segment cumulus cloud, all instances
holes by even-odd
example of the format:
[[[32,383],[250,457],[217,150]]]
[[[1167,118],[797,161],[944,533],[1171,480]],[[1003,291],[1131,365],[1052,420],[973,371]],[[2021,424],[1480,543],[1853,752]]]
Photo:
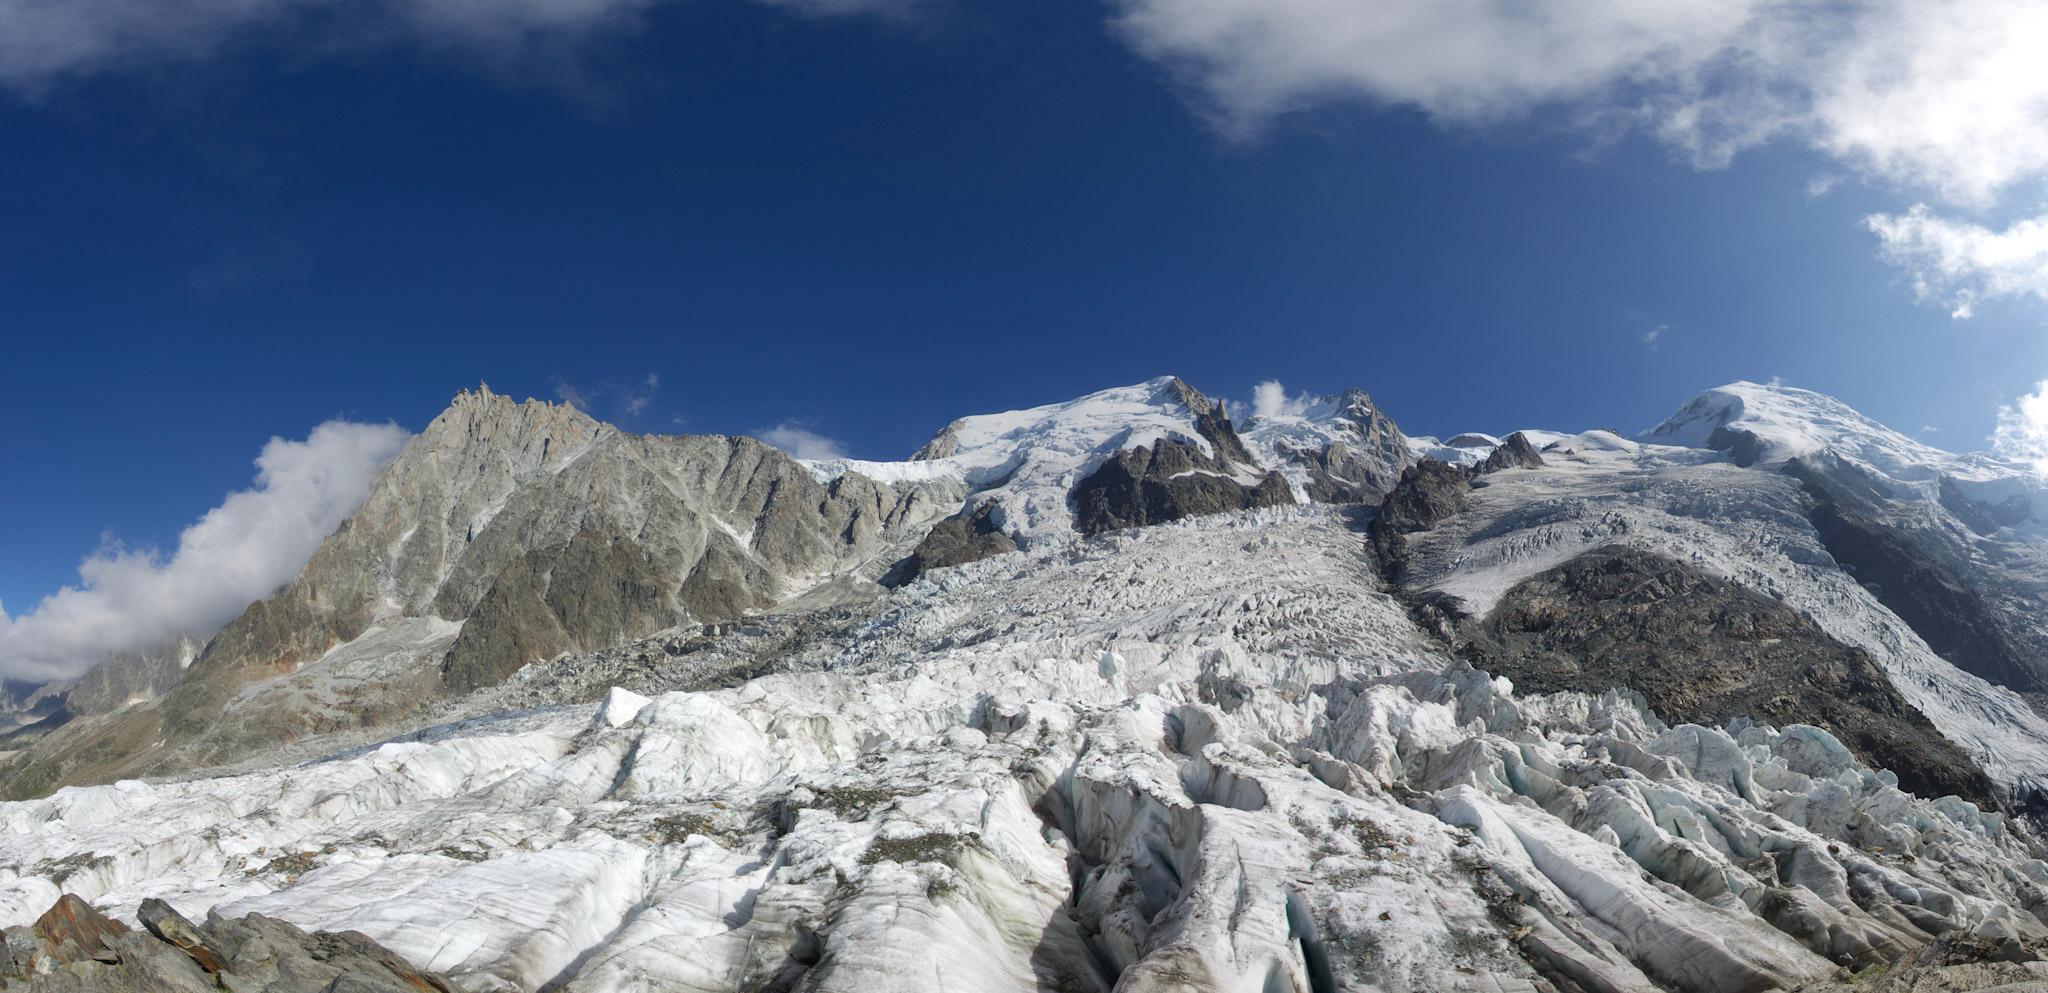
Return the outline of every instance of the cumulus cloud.
[[[1834,161],[1836,168],[1974,210],[1993,206],[2001,195],[2048,177],[2048,73],[2040,70],[2040,53],[2048,50],[2048,5],[2034,0],[1380,0],[1114,0],[1116,28],[1138,52],[1172,68],[1224,135],[1247,140],[1287,113],[1342,99],[1416,108],[1452,125],[1479,126],[1532,117],[1607,134],[1634,128],[1653,135],[1698,165],[1713,168],[1766,141],[1799,142]],[[1905,263],[1931,296],[1946,293],[1959,317],[1980,297],[2040,292],[2042,264],[2024,245],[2048,218],[1994,234],[1917,209],[1902,217],[1873,219],[1886,258]],[[1824,195],[1839,179],[1834,172],[1807,185],[1808,196]]]
[[[1995,432],[1992,438],[1994,451],[2002,457],[2032,465],[2037,472],[2048,475],[2048,380],[2037,384],[2034,391],[2019,398],[2015,403],[2001,407]]]
[[[605,408],[626,417],[637,417],[646,412],[657,397],[661,381],[658,374],[650,373],[636,383],[607,382],[592,386],[581,386],[564,381],[557,381],[553,391],[557,400],[589,414],[600,415],[599,405],[602,400]]]
[[[560,382],[555,385],[554,392],[557,400],[586,413],[590,412],[591,404],[591,397],[586,391],[566,382]]]
[[[794,421],[786,421],[778,425],[754,433],[762,441],[798,459],[828,460],[848,457],[841,442],[813,431],[809,427]]]
[[[1865,221],[1880,242],[1880,255],[1907,273],[1919,298],[1942,301],[1957,320],[1970,318],[1980,300],[2029,296],[2048,301],[2048,215],[2023,219],[2001,230],[1938,215],[1922,203],[1899,215],[1876,214]]]
[[[0,85],[35,94],[67,79],[204,60],[241,45],[289,45],[311,51],[375,44],[411,43],[501,58],[549,50],[599,32],[629,29],[662,0],[0,0]],[[873,15],[908,18],[931,0],[755,0],[763,4],[811,16]]]
[[[1267,380],[1254,385],[1251,407],[1253,417],[1261,419],[1284,416],[1299,416],[1305,413],[1313,399],[1306,394],[1290,397],[1279,380]]]
[[[1730,45],[1753,15],[1743,0],[1672,0],[1656,4],[1621,0],[1384,0],[1370,4],[1334,0],[1119,0],[1116,28],[1140,53],[1179,69],[1204,101],[1204,108],[1225,131],[1239,137],[1253,136],[1272,118],[1322,99],[1345,96],[1416,106],[1446,119],[1476,123],[1515,115],[1539,104],[1584,99],[1627,80],[1679,76],[1695,68],[1707,53]]]
[[[644,412],[653,400],[660,383],[659,375],[650,373],[636,390],[629,392],[625,401],[625,407],[629,415],[637,416]]]
[[[1978,203],[2048,168],[2048,75],[2038,71],[2038,53],[2048,48],[2048,6],[2026,0],[1839,0],[1801,3],[1776,0],[1505,0],[1117,0],[1116,26],[1137,50],[1178,70],[1225,133],[1251,137],[1278,115],[1336,97],[1417,107],[1448,123],[1485,124],[1553,108],[1576,122],[1643,126],[1704,165],[1720,164],[1746,148],[1784,136],[1800,140],[1858,171],[1935,191],[1951,201]]]
[[[319,424],[304,441],[271,438],[255,461],[257,472],[252,489],[235,492],[181,533],[176,551],[167,559],[153,550],[134,550],[110,543],[84,560],[79,568],[80,582],[46,597],[27,613],[11,618],[0,608],[0,678],[46,681],[76,677],[111,652],[142,649],[182,632],[211,632],[291,579],[319,545],[366,496],[380,469],[409,437],[400,427],[336,421]]]

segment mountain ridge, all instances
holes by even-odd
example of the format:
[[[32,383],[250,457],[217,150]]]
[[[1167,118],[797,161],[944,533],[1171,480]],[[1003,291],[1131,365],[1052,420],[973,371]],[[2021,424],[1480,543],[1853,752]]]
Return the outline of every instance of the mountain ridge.
[[[1912,447],[1808,396],[1745,383],[1688,400],[1665,435],[1542,432],[1411,440],[1362,392],[1289,400],[1248,417],[1167,376],[1044,407],[954,421],[917,460],[800,462],[746,438],[631,436],[554,406],[467,392],[408,449],[299,577],[212,644],[165,696],[54,730],[0,766],[10,792],[139,773],[156,775],[0,805],[0,926],[27,924],[65,892],[118,922],[163,899],[180,914],[272,915],[303,931],[349,930],[468,991],[794,988],[854,993],[933,982],[975,991],[1387,990],[1750,993],[1892,968],[1903,982],[2048,979],[2048,721],[2036,708],[2032,613],[2048,589],[2038,479],[1991,460]]]

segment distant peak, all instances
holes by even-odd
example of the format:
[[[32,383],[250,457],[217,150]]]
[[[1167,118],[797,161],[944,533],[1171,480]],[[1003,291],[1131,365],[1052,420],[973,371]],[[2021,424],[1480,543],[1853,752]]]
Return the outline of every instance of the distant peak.
[[[1759,383],[1743,380],[1706,390],[1692,397],[1671,416],[1638,438],[1651,443],[1717,450],[1728,454],[1740,464],[1773,463],[1827,451],[1850,456],[1897,474],[1910,466],[1926,467],[1954,458],[1889,428],[1830,395],[1777,383]]]

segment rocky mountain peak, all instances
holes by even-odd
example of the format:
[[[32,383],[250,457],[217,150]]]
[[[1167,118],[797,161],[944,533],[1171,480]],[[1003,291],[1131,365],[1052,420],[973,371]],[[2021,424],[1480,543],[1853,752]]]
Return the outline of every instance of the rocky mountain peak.
[[[1338,394],[1308,398],[1284,411],[1246,418],[1238,428],[1249,449],[1264,463],[1281,469],[1302,502],[1348,503],[1377,500],[1397,484],[1404,469],[1415,463],[1408,439],[1365,391],[1351,387]]]
[[[476,391],[460,391],[399,458],[411,456],[442,460],[452,455],[495,456],[511,469],[557,468],[573,459],[598,439],[618,432],[571,405],[531,399],[521,402],[494,392],[481,383]]]
[[[1198,416],[1222,411],[1222,401],[1209,398],[1180,377],[1168,375],[1149,381],[1146,385],[1155,387],[1155,395],[1160,403],[1176,403]]]

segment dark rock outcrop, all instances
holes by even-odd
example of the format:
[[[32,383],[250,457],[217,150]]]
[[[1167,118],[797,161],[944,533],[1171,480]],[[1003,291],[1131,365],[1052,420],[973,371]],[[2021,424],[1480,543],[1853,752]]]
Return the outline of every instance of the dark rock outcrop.
[[[1475,666],[1513,680],[1522,690],[1599,692],[1619,687],[1638,691],[1664,720],[1718,725],[1743,716],[1775,725],[1808,724],[1828,730],[1869,765],[1894,770],[1902,788],[1923,796],[1959,795],[1983,805],[1996,806],[1998,792],[1982,771],[1894,689],[1879,665],[1863,650],[1837,642],[1788,606],[1685,564],[1636,549],[1610,545],[1517,584],[1484,620],[1464,627],[1469,639],[1460,649]]]
[[[1798,479],[1814,502],[1808,516],[1828,553],[1923,639],[1934,652],[1961,669],[2039,700],[2048,687],[2040,654],[2048,645],[2017,624],[2030,613],[2003,608],[1982,585],[1982,569],[1962,528],[1944,529],[1895,503],[1881,483],[1848,462],[1824,454],[1787,462],[1784,471]]]
[[[1230,469],[1191,443],[1166,439],[1151,446],[1140,446],[1119,452],[1075,486],[1072,495],[1076,531],[1089,535],[1222,512],[1294,504],[1293,493],[1278,473],[1266,473],[1255,486],[1234,479]]]
[[[1208,452],[1192,441],[1170,438],[1118,451],[1075,486],[1070,495],[1076,531],[1086,535],[1230,511],[1294,504],[1294,495],[1280,474],[1259,469],[1228,417],[1224,404],[1207,398],[1180,379],[1172,379],[1166,386],[1193,417],[1196,431],[1209,445]],[[1241,477],[1257,474],[1257,483],[1240,482]]]
[[[1404,571],[1404,536],[1430,529],[1440,522],[1466,509],[1471,488],[1470,476],[1463,468],[1432,459],[1424,459],[1404,472],[1399,483],[1384,499],[1368,528],[1368,537],[1385,575],[1393,582],[1399,582]]]
[[[940,521],[921,542],[913,553],[894,568],[884,584],[893,586],[902,585],[933,569],[955,566],[1018,550],[1017,542],[1002,531],[995,521],[995,503],[986,500],[972,512]]]
[[[1722,425],[1713,430],[1707,440],[1708,447],[1728,455],[1737,467],[1750,467],[1762,461],[1767,451],[1765,444],[1759,436],[1749,430]]]
[[[1244,446],[1228,416],[1223,402],[1210,399],[1176,376],[1168,382],[1167,388],[1192,415],[1196,431],[1210,443],[1218,460],[1248,466],[1255,465],[1256,461]]]
[[[1545,463],[1528,438],[1521,432],[1515,432],[1509,436],[1474,468],[1474,475],[1483,475],[1511,468],[1541,468]]]
[[[6,959],[0,962],[0,989],[32,993],[200,993],[219,989],[263,991],[273,993],[454,993],[446,978],[417,969],[359,932],[306,932],[284,921],[253,914],[234,921],[211,914],[204,925],[195,925],[160,900],[144,900],[138,915],[146,930],[138,932],[108,918],[74,895],[67,895],[33,924],[4,931]]]
[[[1998,503],[1984,503],[1970,499],[1950,477],[1943,476],[1939,484],[1939,504],[1980,537],[1992,535],[2002,528],[2013,527],[2025,522],[2030,517],[2030,509],[2024,497],[2016,494]]]

